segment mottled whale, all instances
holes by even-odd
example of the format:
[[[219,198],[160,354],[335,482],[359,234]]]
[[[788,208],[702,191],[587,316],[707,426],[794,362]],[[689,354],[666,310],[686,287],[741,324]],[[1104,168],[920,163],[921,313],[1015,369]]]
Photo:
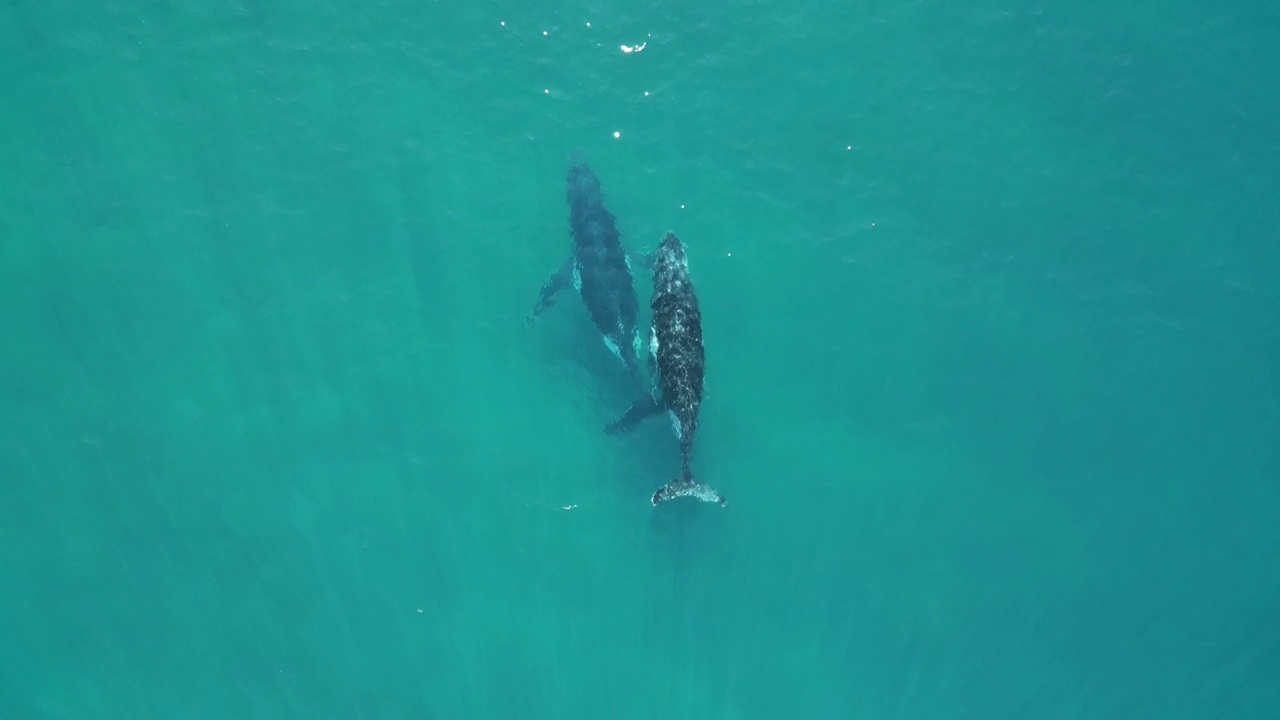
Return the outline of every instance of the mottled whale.
[[[638,326],[638,302],[631,269],[632,259],[622,244],[614,215],[605,207],[599,179],[587,164],[581,152],[571,154],[566,186],[571,240],[570,257],[543,284],[534,307],[527,320],[531,322],[555,302],[560,292],[571,285],[577,292],[608,349],[623,363],[632,382],[638,387],[644,388],[638,357],[643,345]],[[635,258],[641,267],[651,267],[653,260],[651,254]]]
[[[727,502],[721,494],[693,478],[690,463],[700,406],[704,395],[705,359],[700,308],[683,245],[674,233],[666,232],[653,256],[653,292],[651,300],[651,324],[648,360],[651,375],[656,380],[649,394],[637,400],[622,417],[606,426],[606,432],[617,433],[631,430],[647,417],[666,411],[679,442],[681,455],[681,469],[679,475],[655,491],[651,499],[653,506],[664,500],[688,496],[727,507]]]

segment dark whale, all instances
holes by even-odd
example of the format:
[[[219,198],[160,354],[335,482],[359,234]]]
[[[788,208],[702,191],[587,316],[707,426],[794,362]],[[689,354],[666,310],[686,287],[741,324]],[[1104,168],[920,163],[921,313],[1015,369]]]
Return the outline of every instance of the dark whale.
[[[650,502],[656,506],[660,501],[686,496],[727,506],[725,498],[710,487],[693,479],[690,462],[700,407],[704,394],[705,358],[700,310],[696,291],[690,275],[683,244],[672,232],[666,232],[654,256],[649,355],[650,373],[656,378],[656,386],[648,395],[637,400],[620,419],[605,427],[607,433],[629,432],[647,417],[666,411],[679,440],[681,453],[681,470],[678,476],[654,492]]]
[[[566,187],[571,241],[570,258],[550,275],[542,287],[534,307],[527,319],[530,323],[555,302],[560,292],[571,285],[575,288],[608,349],[622,361],[633,384],[643,389],[638,357],[642,344],[638,328],[638,302],[631,270],[631,259],[621,242],[615,216],[605,208],[599,180],[578,151],[571,155]],[[652,266],[652,256],[636,258],[643,267]]]

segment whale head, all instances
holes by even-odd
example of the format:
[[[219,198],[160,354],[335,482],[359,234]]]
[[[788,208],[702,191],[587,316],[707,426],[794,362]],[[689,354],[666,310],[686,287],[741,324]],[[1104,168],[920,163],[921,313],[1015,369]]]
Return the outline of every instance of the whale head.
[[[675,265],[686,268],[688,264],[684,246],[677,236],[673,232],[667,231],[659,243],[657,261],[669,265]]]

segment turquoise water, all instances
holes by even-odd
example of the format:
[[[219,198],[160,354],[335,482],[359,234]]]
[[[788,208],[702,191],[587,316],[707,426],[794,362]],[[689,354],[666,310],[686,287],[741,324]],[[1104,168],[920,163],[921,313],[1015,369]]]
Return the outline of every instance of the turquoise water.
[[[11,1],[0,7],[0,378],[0,718],[1273,718],[1280,712],[1280,388],[1280,171],[1280,12],[1262,3],[1099,4],[810,3],[85,3]],[[667,228],[686,241],[703,309],[709,385],[693,468],[733,504],[647,503],[678,463],[671,431],[659,420],[622,439],[600,432],[630,401],[623,375],[571,296],[530,327],[523,318],[567,247],[564,175],[572,148],[586,152],[629,246],[652,247]]]

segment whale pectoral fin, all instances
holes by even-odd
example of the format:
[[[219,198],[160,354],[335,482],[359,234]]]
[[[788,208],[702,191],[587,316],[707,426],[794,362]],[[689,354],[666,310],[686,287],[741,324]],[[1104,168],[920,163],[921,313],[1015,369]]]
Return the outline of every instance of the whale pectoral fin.
[[[656,490],[651,497],[651,503],[654,507],[660,502],[686,496],[694,498],[704,502],[713,502],[718,504],[722,507],[728,507],[727,500],[718,492],[707,485],[692,479],[676,478]]]
[[[532,311],[525,319],[529,322],[533,322],[541,313],[554,304],[559,293],[571,284],[573,275],[573,261],[571,259],[552,273],[542,286],[538,298]]]
[[[632,430],[646,418],[661,412],[661,407],[651,397],[646,396],[636,400],[621,418],[605,426],[605,432],[609,434],[615,434]]]

